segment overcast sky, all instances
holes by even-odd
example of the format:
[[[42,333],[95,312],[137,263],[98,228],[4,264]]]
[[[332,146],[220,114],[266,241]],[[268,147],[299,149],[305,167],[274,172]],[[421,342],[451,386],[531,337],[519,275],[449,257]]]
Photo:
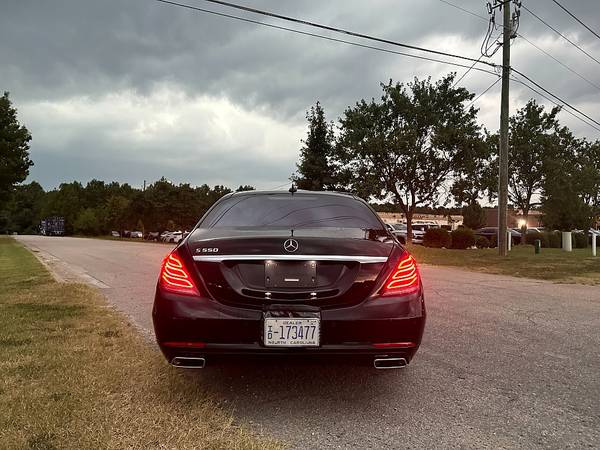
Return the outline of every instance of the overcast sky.
[[[410,81],[416,76],[438,78],[455,69],[462,75],[464,69],[351,46],[214,16],[147,0],[2,0],[0,19],[0,90],[9,91],[22,121],[32,133],[31,156],[35,163],[29,178],[50,189],[68,181],[113,180],[139,186],[164,176],[175,182],[232,186],[251,184],[262,189],[284,185],[292,172],[306,131],[305,111],[319,99],[329,119],[336,121],[345,108],[362,98],[379,97],[382,80]],[[477,58],[487,22],[436,0],[329,0],[233,0],[235,2],[398,41],[438,49]],[[572,73],[520,38],[512,46],[514,66],[600,122],[600,90]],[[600,65],[560,38],[524,10],[519,33],[600,87]],[[600,60],[600,40],[559,9],[551,0],[522,0],[524,4]],[[480,120],[490,131],[499,128],[499,83],[475,104],[480,108]],[[600,5],[598,0],[559,0],[566,7],[600,33]],[[495,81],[492,75],[472,71],[460,83],[477,95]],[[201,0],[179,0],[186,4],[292,27],[277,20],[216,6]],[[599,139],[600,133],[562,111],[560,119],[580,137]],[[511,113],[536,94],[513,83],[511,97]],[[451,0],[483,16],[488,15],[483,0]],[[332,33],[294,26],[299,29],[345,38]],[[492,60],[500,63],[501,51]]]

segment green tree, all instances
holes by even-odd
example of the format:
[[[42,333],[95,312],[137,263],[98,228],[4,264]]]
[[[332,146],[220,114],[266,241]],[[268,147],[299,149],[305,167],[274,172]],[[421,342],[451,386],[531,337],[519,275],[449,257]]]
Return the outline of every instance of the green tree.
[[[21,234],[37,233],[40,224],[41,212],[45,199],[45,193],[41,185],[36,182],[27,184],[17,185],[5,205],[5,208],[0,213],[0,233],[15,231]]]
[[[251,191],[255,190],[255,188],[253,186],[249,185],[240,185],[236,190],[236,192]]]
[[[510,118],[509,129],[509,186],[508,194],[510,202],[516,207],[523,211],[523,219],[527,221],[530,210],[540,204],[539,200],[548,171],[547,163],[556,160],[559,156],[559,141],[558,132],[560,128],[557,115],[560,111],[560,107],[553,108],[550,112],[546,112],[543,105],[538,105],[535,100],[531,98],[526,105]],[[497,174],[498,161],[497,161],[499,138],[497,134],[488,139],[495,155],[494,168],[494,173]],[[497,182],[491,186],[497,191]]]
[[[374,197],[382,200],[391,198],[406,215],[409,241],[412,236],[412,218],[417,207],[435,205],[445,193],[444,188],[465,152],[481,139],[481,128],[476,122],[477,109],[465,107],[464,102],[471,100],[474,96],[463,88],[453,88],[455,74],[451,74],[436,82],[416,79],[407,85],[396,83],[382,84],[383,94],[381,101],[361,101],[346,110],[340,121],[341,131],[335,151],[335,159],[344,179],[348,180],[348,187],[363,197]]]
[[[575,138],[567,128],[563,127],[556,132],[557,145],[557,152],[553,158],[547,158],[545,166],[545,175],[541,198],[544,225],[550,229],[557,229],[563,231],[570,231],[574,229],[588,229],[592,221],[592,208],[584,200],[585,173],[586,167],[581,165],[579,157],[586,147],[585,142]]]
[[[122,232],[127,226],[127,219],[130,202],[128,198],[118,194],[110,197],[106,203],[105,209],[106,220],[106,224],[109,229]]]
[[[106,203],[108,199],[107,193],[108,189],[104,181],[94,179],[89,181],[83,190],[82,201],[83,205],[87,207],[96,208]]]
[[[486,222],[486,216],[485,212],[478,202],[476,201],[467,206],[463,207],[462,211],[463,219],[463,225],[471,229],[476,230],[484,226]]]
[[[306,116],[309,126],[306,140],[302,140],[303,146],[300,151],[300,160],[297,166],[298,174],[294,179],[299,189],[314,190],[318,191],[333,188],[334,182],[332,168],[329,162],[333,150],[334,140],[333,124],[326,121],[324,111],[320,103],[318,102],[307,112]]]
[[[576,229],[581,229],[586,230],[590,227],[592,220],[592,212],[590,207],[584,202],[577,189],[576,184],[573,179],[573,172],[563,167],[563,170],[554,177],[551,182],[546,183],[542,200],[543,222],[546,227],[553,230],[570,231]]]
[[[15,185],[25,180],[29,173],[29,167],[34,164],[29,158],[29,143],[32,137],[26,127],[20,124],[17,118],[17,112],[11,103],[8,92],[5,92],[0,99],[0,205],[7,200],[9,193],[14,189]]]
[[[101,225],[97,214],[95,209],[91,208],[84,208],[78,215],[74,222],[73,227],[74,231],[81,234],[88,235],[96,235],[100,234],[101,229]]]
[[[460,204],[472,205],[478,202],[482,197],[486,197],[491,201],[495,194],[498,177],[497,163],[495,163],[494,145],[490,145],[490,135],[486,133],[485,139],[475,135],[472,139],[466,140],[465,145],[462,150],[462,157],[456,161],[451,189],[451,193],[456,203]]]
[[[594,218],[600,217],[600,141],[595,141],[594,143],[582,142],[580,150],[577,156],[577,163],[579,167],[579,188],[583,202],[589,207]]]

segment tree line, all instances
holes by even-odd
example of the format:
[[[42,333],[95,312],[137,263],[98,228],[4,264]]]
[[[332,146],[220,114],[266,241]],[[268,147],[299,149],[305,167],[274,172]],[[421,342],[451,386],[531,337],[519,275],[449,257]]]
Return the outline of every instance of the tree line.
[[[222,196],[233,191],[225,186],[210,187],[206,184],[194,187],[189,184],[174,184],[163,178],[148,186],[145,190],[132,187],[128,184],[108,183],[94,179],[83,186],[80,182],[62,183],[59,188],[47,192],[36,182],[16,186],[11,196],[0,211],[0,232],[37,233],[41,218],[60,216],[65,218],[65,230],[67,234],[101,235],[113,231],[134,230],[145,231],[190,230],[209,207]],[[252,186],[240,186],[237,190],[252,190]]]
[[[379,99],[361,100],[344,111],[337,124],[327,121],[322,105],[318,102],[307,113],[308,133],[301,149],[297,172],[294,176],[299,188],[318,190],[334,190],[351,191],[363,197],[392,203],[406,216],[409,235],[414,213],[424,207],[434,208],[451,204],[462,208],[472,221],[473,216],[482,213],[480,204],[485,201],[492,202],[497,195],[499,137],[479,124],[477,118],[478,111],[472,103],[475,95],[464,88],[455,86],[455,74],[451,73],[438,81],[414,79],[411,83],[381,83],[382,94]],[[533,208],[543,211],[544,226],[560,230],[588,229],[600,216],[600,142],[577,137],[558,120],[559,106],[548,111],[532,99],[511,117],[509,136],[509,198],[514,208],[522,209],[525,219]]]

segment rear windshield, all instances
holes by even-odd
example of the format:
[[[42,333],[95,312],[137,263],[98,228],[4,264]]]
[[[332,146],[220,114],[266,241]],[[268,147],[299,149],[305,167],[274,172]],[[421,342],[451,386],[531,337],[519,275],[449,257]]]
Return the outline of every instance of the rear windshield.
[[[299,229],[300,228],[321,228],[326,227],[371,229],[382,230],[383,226],[371,209],[363,203],[353,198],[339,195],[279,194],[265,194],[263,195],[252,195],[234,196],[220,201],[207,215],[198,226],[205,228],[254,228],[258,227]]]

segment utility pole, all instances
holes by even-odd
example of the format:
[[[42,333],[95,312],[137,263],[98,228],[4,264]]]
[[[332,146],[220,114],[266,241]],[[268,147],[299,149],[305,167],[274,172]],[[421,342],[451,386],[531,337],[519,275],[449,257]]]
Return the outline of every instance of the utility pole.
[[[508,195],[508,152],[509,144],[508,140],[509,118],[510,47],[512,35],[511,4],[512,0],[504,0],[502,5],[503,9],[503,45],[501,103],[500,126],[499,178],[498,215],[498,247],[500,256],[507,256],[507,217]]]

